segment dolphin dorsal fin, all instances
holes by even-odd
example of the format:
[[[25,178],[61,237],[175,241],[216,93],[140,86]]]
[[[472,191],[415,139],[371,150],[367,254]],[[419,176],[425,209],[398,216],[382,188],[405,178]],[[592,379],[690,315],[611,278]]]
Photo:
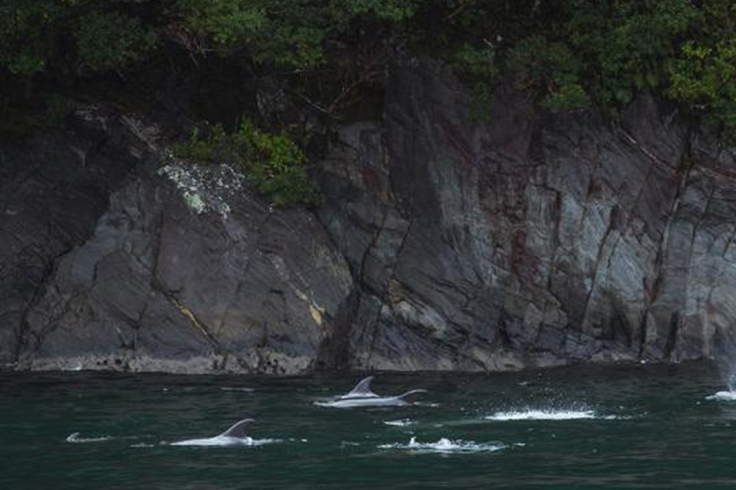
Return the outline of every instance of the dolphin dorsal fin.
[[[221,436],[238,438],[242,438],[246,437],[245,430],[246,426],[255,421],[252,419],[244,419],[229,427],[225,432],[221,434]]]
[[[418,395],[425,393],[427,393],[427,390],[423,389],[415,389],[417,390],[412,390],[405,393],[396,397],[397,398],[403,400],[407,402],[412,403]]]
[[[375,397],[378,396],[371,391],[370,386],[373,376],[369,376],[360,381],[345,397]]]

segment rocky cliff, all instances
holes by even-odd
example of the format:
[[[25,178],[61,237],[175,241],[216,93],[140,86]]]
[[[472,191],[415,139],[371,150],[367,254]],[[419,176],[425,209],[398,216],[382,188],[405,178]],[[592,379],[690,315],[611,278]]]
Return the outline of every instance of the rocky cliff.
[[[585,361],[634,360],[669,361],[714,357],[735,339],[736,298],[736,151],[685,124],[677,112],[640,96],[615,125],[589,113],[554,115],[538,109],[528,98],[505,85],[498,89],[487,125],[471,121],[469,95],[460,82],[441,63],[407,58],[391,66],[382,121],[346,124],[318,172],[326,203],[314,211],[273,209],[249,188],[246,178],[226,164],[205,168],[171,157],[164,137],[151,123],[90,108],[78,111],[68,132],[42,135],[21,149],[2,148],[0,157],[0,362],[19,369],[94,368],[142,371],[300,373],[318,369],[490,371]]]

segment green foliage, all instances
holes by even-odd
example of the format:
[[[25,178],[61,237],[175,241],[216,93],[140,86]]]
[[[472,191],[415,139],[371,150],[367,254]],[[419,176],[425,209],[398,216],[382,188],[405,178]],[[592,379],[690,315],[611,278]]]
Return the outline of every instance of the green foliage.
[[[327,40],[344,35],[352,36],[357,21],[365,20],[398,24],[409,20],[426,0],[327,0],[323,1],[305,0],[177,0],[176,8],[182,12],[186,21],[186,27],[201,37],[212,42],[216,48],[226,52],[245,47],[254,60],[287,68],[302,70],[319,66],[325,62],[324,44]]]
[[[626,1],[604,0],[572,0],[565,3],[561,19],[541,31],[517,42],[510,55],[510,66],[522,86],[536,90],[544,95],[543,104],[554,110],[580,109],[588,107],[594,102],[609,113],[613,113],[630,102],[637,91],[647,90],[661,92],[668,83],[668,66],[677,52],[677,48],[683,37],[689,33],[699,18],[701,12],[688,0],[660,0]]]
[[[79,29],[75,32],[80,60],[86,66],[95,71],[105,71],[124,68],[131,63],[139,60],[155,46],[156,36],[154,32],[145,28],[139,19],[117,12],[100,12],[94,11],[80,18]]]
[[[570,17],[564,28],[569,40],[570,47],[582,64],[582,74],[588,85],[587,91],[602,107],[614,109],[629,103],[635,92],[643,90],[659,91],[667,82],[666,65],[676,52],[678,44],[700,15],[698,9],[688,0],[646,0],[642,1],[574,0],[570,5]]]
[[[317,187],[307,173],[307,158],[297,144],[287,134],[272,134],[261,131],[245,118],[236,132],[229,134],[219,125],[214,126],[206,137],[201,137],[195,129],[188,143],[174,146],[174,155],[181,158],[188,158],[207,163],[224,162],[231,162],[242,168],[251,182],[260,192],[269,197],[274,204],[280,207],[291,207],[301,205],[312,205],[320,202],[321,196]]]
[[[72,59],[71,54],[62,49],[69,45],[76,45],[76,56],[83,65],[95,71],[102,71],[125,68],[131,63],[140,59],[154,47],[156,36],[153,29],[144,25],[142,21],[115,9],[118,4],[124,5],[127,0],[0,0],[0,65],[13,75],[29,79],[44,72],[50,62],[65,62]],[[75,44],[67,43],[67,39],[73,39]]]
[[[721,128],[731,141],[736,141],[736,4],[730,1],[720,0],[703,0],[702,13],[697,26],[702,34],[681,44],[678,56],[667,65],[669,77],[671,82],[667,92],[671,97],[704,114],[706,121]]]
[[[230,45],[240,42],[247,42],[257,37],[266,28],[267,20],[264,1],[232,0],[179,0],[177,7],[184,13],[189,28],[202,35],[208,36],[216,43],[222,45]]]
[[[518,85],[524,89],[531,90],[544,94],[543,104],[554,111],[585,109],[591,106],[591,102],[581,85],[581,75],[582,67],[580,62],[565,44],[558,42],[548,42],[546,38],[539,35],[534,35],[519,42],[511,53],[509,63],[516,77]]]
[[[547,95],[543,102],[545,106],[554,112],[573,111],[586,109],[591,107],[591,101],[588,95],[580,84],[576,83],[569,83],[560,86],[557,90]]]
[[[312,6],[312,2],[305,0],[178,0],[177,6],[184,14],[188,28],[201,37],[211,40],[216,47],[225,51],[231,51],[244,46],[255,60],[293,68],[303,68],[318,65],[323,59],[322,44],[324,40],[329,20],[320,15],[325,9]]]
[[[31,49],[24,47],[19,50],[14,56],[8,58],[5,63],[8,70],[14,75],[27,78],[43,71],[45,67],[45,59],[40,55],[34,53]]]
[[[424,0],[330,0],[329,5],[330,13],[333,19],[340,25],[347,25],[355,18],[359,16],[374,18],[395,23],[399,23],[407,20],[416,14]]]
[[[230,137],[225,131],[221,124],[217,124],[212,127],[202,136],[198,127],[194,129],[187,143],[178,144],[173,146],[172,150],[175,156],[185,159],[191,159],[206,163],[212,163],[233,157],[233,152]]]
[[[736,2],[729,0],[570,0],[556,4],[557,10],[533,29],[534,33],[514,39],[501,57],[506,69],[513,73],[519,86],[539,94],[543,105],[554,111],[583,109],[595,105],[613,117],[630,102],[637,92],[647,91],[664,95],[736,136]]]
[[[712,47],[694,42],[687,43],[682,47],[681,56],[671,66],[671,85],[668,93],[674,98],[703,111],[707,116],[708,121],[721,126],[728,132],[730,138],[736,138],[736,36],[729,40],[718,42]]]
[[[57,5],[51,0],[37,0],[26,2],[22,2],[18,0],[0,0],[0,67],[4,67],[12,74],[19,77],[29,78],[44,70],[49,52],[48,40],[41,35],[60,15],[60,11]]]
[[[479,49],[468,44],[464,44],[457,51],[452,60],[452,66],[455,72],[471,86],[471,116],[476,122],[487,123],[493,98],[493,94],[499,73],[496,63],[496,53],[491,44],[485,44]]]
[[[289,89],[303,96],[330,116],[356,98],[354,87],[380,83],[385,77],[385,62],[396,47],[446,58],[472,91],[472,115],[482,121],[486,115],[499,79],[512,77],[520,88],[533,92],[544,107],[556,112],[596,107],[614,118],[642,90],[666,96],[687,110],[736,135],[736,1],[727,0],[435,0],[0,0],[0,81],[11,79],[14,87],[23,86],[26,97],[33,92],[32,83],[46,77],[54,83],[62,79],[71,87],[75,77],[129,69],[159,47],[184,46],[192,57],[219,56],[239,66],[247,65],[259,73],[289,77]],[[197,151],[206,151],[203,146],[191,145]]]
[[[480,48],[474,47],[468,44],[463,44],[457,51],[455,55],[453,66],[458,74],[471,79],[484,80],[491,82],[495,81],[498,74],[498,70],[495,59],[495,51],[490,43]]]

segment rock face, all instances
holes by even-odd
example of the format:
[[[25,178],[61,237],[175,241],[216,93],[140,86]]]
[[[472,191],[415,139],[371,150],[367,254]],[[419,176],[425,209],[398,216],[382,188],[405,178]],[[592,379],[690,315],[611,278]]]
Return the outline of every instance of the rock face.
[[[125,369],[192,372],[223,370],[283,374],[313,369],[318,351],[330,332],[333,320],[351,290],[352,280],[343,258],[334,253],[319,223],[305,211],[274,211],[239,184],[237,173],[227,167],[199,170],[172,165],[161,168],[156,175],[143,174],[112,196],[111,206],[85,245],[63,256],[51,281],[52,287],[28,316],[28,332],[39,340],[33,367],[118,366]],[[190,190],[182,195],[182,185]]]
[[[487,124],[471,122],[468,93],[449,71],[431,60],[397,60],[390,72],[384,120],[346,125],[318,174],[327,202],[316,211],[273,209],[250,190],[244,177],[226,165],[204,168],[168,157],[154,130],[133,120],[88,112],[78,114],[73,132],[42,137],[25,150],[0,150],[0,362],[22,369],[87,368],[197,372],[301,373],[319,369],[500,370],[583,361],[636,360],[671,361],[719,356],[736,344],[736,153],[687,125],[647,96],[635,101],[615,128],[591,114],[551,115],[536,109],[529,100],[509,87],[500,87]]]
[[[736,246],[732,244],[736,226],[736,153],[698,134],[692,134],[675,114],[662,111],[651,98],[643,97],[631,106],[616,129],[591,115],[551,116],[537,112],[528,100],[508,88],[499,89],[488,125],[472,124],[467,109],[471,103],[461,85],[437,63],[416,60],[397,64],[392,71],[384,125],[357,124],[342,130],[343,147],[327,162],[325,182],[330,201],[319,213],[347,261],[363,293],[350,334],[349,366],[360,369],[429,369],[494,370],[592,360],[680,360],[714,356],[732,344],[736,317]]]
[[[24,147],[5,147],[0,149],[0,364],[12,363],[26,347],[23,331],[31,308],[43,296],[49,276],[57,260],[85,241],[107,207],[109,196],[148,149],[145,135],[138,133],[135,121],[108,114],[99,109],[89,108],[78,113],[67,132],[49,133],[30,142]]]
[[[157,150],[154,136],[147,150],[134,152],[136,135],[131,133],[118,153],[135,153],[135,162],[128,162],[127,177],[109,197],[100,188],[64,189],[58,192],[72,202],[45,200],[39,211],[58,207],[60,216],[49,231],[32,228],[28,216],[37,210],[26,206],[21,199],[13,204],[20,212],[11,216],[27,226],[19,232],[3,234],[7,240],[17,235],[31,243],[45,243],[50,249],[37,276],[8,282],[5,288],[25,295],[12,329],[2,330],[10,339],[3,343],[3,359],[25,369],[113,369],[142,371],[199,372],[236,371],[280,374],[301,372],[318,367],[319,359],[339,321],[345,321],[340,309],[348,303],[353,281],[345,261],[333,248],[319,221],[306,211],[276,211],[250,192],[242,175],[226,165],[207,168],[176,161]],[[63,172],[70,163],[55,156],[41,154]],[[25,259],[9,256],[2,265],[21,268]],[[78,186],[82,176],[73,173],[64,177]],[[92,192],[103,195],[90,206]]]

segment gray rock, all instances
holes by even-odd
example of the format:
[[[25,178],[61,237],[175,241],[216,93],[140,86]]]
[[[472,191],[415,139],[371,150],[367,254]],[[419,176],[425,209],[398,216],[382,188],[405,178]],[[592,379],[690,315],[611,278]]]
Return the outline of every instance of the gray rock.
[[[129,171],[149,151],[148,140],[152,135],[142,131],[135,119],[118,116],[95,106],[78,109],[67,132],[50,132],[34,139],[24,146],[0,147],[0,365],[12,365],[20,352],[30,340],[23,334],[30,308],[43,294],[44,284],[54,267],[57,259],[87,240],[100,216],[107,210],[109,194],[119,186]]]
[[[328,203],[319,215],[349,263],[364,296],[351,335],[351,366],[358,369],[438,369],[493,370],[584,361],[641,360],[682,360],[716,356],[720,345],[732,344],[736,307],[730,251],[736,213],[730,198],[735,181],[734,152],[688,129],[674,113],[664,113],[651,97],[641,96],[624,115],[621,126],[613,127],[591,114],[553,115],[537,111],[529,101],[507,85],[499,88],[487,126],[471,123],[467,92],[445,67],[433,61],[412,59],[396,62],[391,71],[384,125],[352,125],[340,133],[342,144],[324,167]]]
[[[226,164],[203,167],[171,158],[156,131],[139,120],[89,112],[74,133],[44,135],[27,150],[0,150],[0,362],[21,368],[293,374],[323,369],[492,371],[582,362],[663,361],[730,357],[736,350],[736,152],[705,132],[690,127],[647,95],[637,98],[614,127],[592,113],[548,114],[506,83],[500,86],[485,126],[471,121],[468,91],[442,63],[424,59],[402,59],[391,66],[383,121],[343,125],[317,176],[325,193],[325,204],[315,211],[273,209],[249,187],[246,176]]]
[[[203,168],[185,162],[170,162],[155,172],[143,171],[125,187],[112,195],[110,210],[100,220],[90,240],[61,259],[44,296],[29,313],[28,333],[39,341],[20,357],[23,365],[33,369],[64,368],[116,368],[137,371],[210,372],[225,371],[281,374],[302,372],[314,368],[321,345],[329,339],[334,317],[352,289],[352,279],[343,258],[334,252],[319,223],[306,212],[273,210],[244,186],[231,185],[243,177],[226,165]],[[228,212],[220,212],[226,203]]]

